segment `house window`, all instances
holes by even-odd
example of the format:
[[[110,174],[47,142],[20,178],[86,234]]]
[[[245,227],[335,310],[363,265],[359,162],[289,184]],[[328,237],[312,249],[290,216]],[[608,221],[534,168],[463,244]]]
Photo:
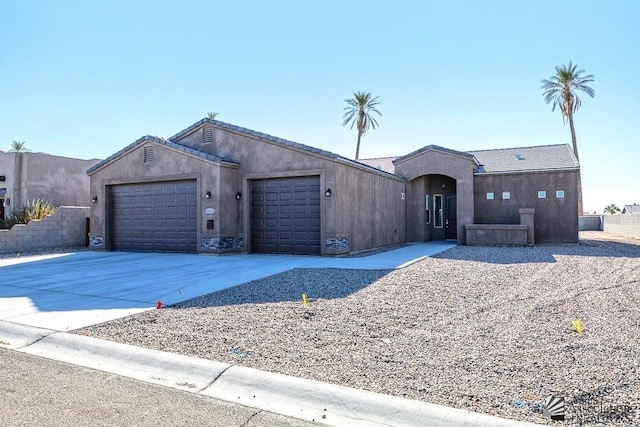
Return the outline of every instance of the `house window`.
[[[487,192],[486,195],[486,199],[489,200],[494,200],[494,193],[492,192]]]
[[[556,193],[556,198],[563,198],[565,197],[565,193],[564,190],[557,190]]]
[[[434,205],[434,228],[443,228],[443,196],[440,194],[432,196],[434,197],[433,207]]]
[[[509,200],[510,198],[510,192],[503,192],[502,195],[502,199],[505,200]]]
[[[154,155],[153,150],[153,146],[147,146],[145,147],[144,148],[144,163],[147,164],[152,164],[153,162]]]
[[[538,191],[538,198],[541,199],[545,199],[546,197],[546,191]]]
[[[430,195],[427,194],[425,197],[426,223],[426,224],[430,224],[431,220],[430,209]]]

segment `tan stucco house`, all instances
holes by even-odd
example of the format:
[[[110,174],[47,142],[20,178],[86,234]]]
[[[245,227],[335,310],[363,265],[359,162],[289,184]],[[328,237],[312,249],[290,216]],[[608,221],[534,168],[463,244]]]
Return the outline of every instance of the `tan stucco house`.
[[[89,206],[89,179],[86,170],[100,161],[99,159],[86,160],[52,155],[44,153],[30,152],[0,152],[0,219],[4,219],[12,209],[17,209],[28,201],[34,199],[41,199],[51,203],[55,206]]]
[[[535,210],[535,241],[577,241],[577,177],[579,166],[568,145],[470,152],[459,152],[436,146],[428,146],[402,157],[356,161],[319,149],[206,118],[167,139],[145,136],[89,169],[91,205],[91,249],[212,253],[241,252],[336,255],[406,242],[451,239],[464,244],[469,224],[518,224],[521,209]]]

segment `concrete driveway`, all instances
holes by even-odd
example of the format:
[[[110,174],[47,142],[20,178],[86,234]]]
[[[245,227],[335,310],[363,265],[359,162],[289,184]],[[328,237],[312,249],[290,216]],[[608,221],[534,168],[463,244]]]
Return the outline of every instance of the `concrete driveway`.
[[[88,326],[155,308],[157,301],[167,305],[296,268],[394,269],[453,247],[455,243],[443,242],[429,242],[412,245],[399,249],[361,258],[334,258],[307,256],[288,256],[247,254],[220,256],[203,256],[184,254],[109,252],[86,252],[0,259],[0,320],[61,331],[66,331]]]

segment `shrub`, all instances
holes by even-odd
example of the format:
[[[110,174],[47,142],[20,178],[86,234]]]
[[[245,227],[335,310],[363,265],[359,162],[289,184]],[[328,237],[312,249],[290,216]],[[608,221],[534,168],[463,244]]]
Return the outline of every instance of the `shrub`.
[[[37,220],[42,219],[49,215],[53,214],[55,212],[55,208],[51,203],[38,199],[34,199],[27,202],[17,210],[11,210],[8,217],[5,219],[0,221],[0,226],[3,228],[10,228],[16,224],[26,224],[33,220]]]

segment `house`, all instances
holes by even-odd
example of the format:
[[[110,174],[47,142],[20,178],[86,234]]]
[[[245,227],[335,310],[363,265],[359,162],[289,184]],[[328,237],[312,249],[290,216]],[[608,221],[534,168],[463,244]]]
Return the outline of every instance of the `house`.
[[[4,219],[9,213],[11,209],[17,209],[28,201],[34,199],[41,199],[57,206],[89,206],[89,178],[86,173],[86,169],[98,163],[100,159],[85,160],[51,155],[45,153],[23,152],[0,152],[0,219]]]
[[[538,242],[577,242],[577,179],[579,166],[568,145],[462,152],[431,145],[401,157],[355,161],[320,149],[206,118],[167,139],[147,135],[89,169],[91,199],[90,248],[100,250],[121,250],[212,253],[240,252],[337,255],[406,242],[451,239],[465,244],[465,226],[473,223],[488,224],[517,223],[520,208],[535,208],[535,235]]]
[[[640,214],[640,204],[635,203],[632,205],[624,205],[624,206],[621,213],[624,214]]]

